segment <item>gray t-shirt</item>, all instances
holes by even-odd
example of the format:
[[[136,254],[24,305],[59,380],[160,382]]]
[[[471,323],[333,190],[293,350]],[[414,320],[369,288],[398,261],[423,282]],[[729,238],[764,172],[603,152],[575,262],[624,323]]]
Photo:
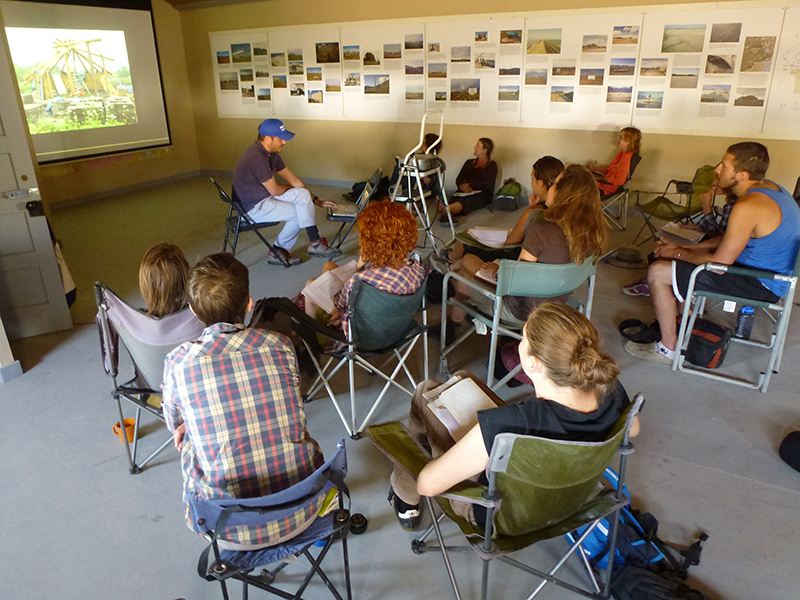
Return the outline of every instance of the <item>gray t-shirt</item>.
[[[565,235],[557,224],[547,221],[529,224],[521,247],[533,256],[537,258],[537,262],[545,264],[567,264],[571,261],[569,244]],[[569,295],[569,294],[552,298],[544,298],[509,296],[505,298],[505,305],[516,318],[525,321],[533,309],[539,304],[546,301],[565,302]]]
[[[279,154],[274,152],[268,152],[260,142],[256,141],[248,147],[239,159],[235,167],[233,177],[233,188],[245,211],[249,212],[259,201],[271,196],[262,183],[269,180],[279,171],[283,170],[285,166]]]

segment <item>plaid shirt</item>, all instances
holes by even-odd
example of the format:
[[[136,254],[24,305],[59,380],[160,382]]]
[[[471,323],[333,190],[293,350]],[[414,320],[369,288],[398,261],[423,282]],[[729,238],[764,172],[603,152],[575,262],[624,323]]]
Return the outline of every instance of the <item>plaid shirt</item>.
[[[719,219],[716,211],[713,207],[711,212],[703,215],[697,223],[698,228],[706,233],[708,238],[720,237],[726,232],[727,225],[732,209],[736,202],[737,198],[731,195],[721,209]]]
[[[260,497],[288,488],[313,473],[324,461],[318,445],[307,433],[299,386],[299,378],[295,353],[290,341],[277,333],[224,323],[218,323],[205,329],[200,339],[182,344],[166,357],[162,405],[167,427],[173,432],[182,422],[186,425],[182,454],[187,525],[196,531],[201,531],[191,517],[188,500],[195,495],[207,499]],[[291,518],[257,527],[237,527],[226,532],[225,539],[243,544],[265,545],[288,534],[315,517],[324,499],[319,498],[299,507]]]
[[[354,274],[346,283],[343,289],[335,295],[334,302],[335,308],[342,314],[341,323],[341,329],[347,333],[349,317],[347,310],[349,297],[355,282],[360,280],[380,290],[389,292],[396,295],[407,295],[415,293],[425,279],[426,271],[424,266],[418,261],[411,260],[398,269],[389,267],[375,268],[368,268]],[[347,349],[346,345],[331,340],[326,349],[327,353]]]

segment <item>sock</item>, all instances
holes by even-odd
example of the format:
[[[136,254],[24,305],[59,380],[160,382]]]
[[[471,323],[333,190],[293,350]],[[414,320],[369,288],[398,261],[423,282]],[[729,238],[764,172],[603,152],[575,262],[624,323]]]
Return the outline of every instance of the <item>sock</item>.
[[[655,348],[656,352],[670,359],[674,359],[675,354],[675,350],[671,350],[667,348],[663,345],[661,341],[658,341]]]
[[[319,240],[320,238],[317,226],[313,226],[307,227],[305,229],[308,236],[310,242],[313,243]]]

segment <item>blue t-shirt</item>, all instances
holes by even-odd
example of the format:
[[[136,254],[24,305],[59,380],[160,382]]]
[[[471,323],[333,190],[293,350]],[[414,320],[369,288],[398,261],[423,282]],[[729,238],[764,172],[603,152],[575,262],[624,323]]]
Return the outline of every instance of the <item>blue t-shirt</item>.
[[[269,180],[279,171],[283,170],[285,166],[279,154],[274,152],[268,152],[258,140],[248,147],[239,159],[235,167],[233,177],[233,188],[245,211],[249,212],[259,201],[271,196],[262,183]]]
[[[748,192],[756,192],[764,194],[779,205],[782,215],[781,223],[773,232],[760,238],[751,238],[735,262],[748,266],[786,275],[792,274],[800,243],[800,209],[791,195],[783,187],[779,186],[780,191],[763,188],[753,188]],[[758,278],[760,282],[768,289],[778,296],[785,296],[789,288],[789,282]]]

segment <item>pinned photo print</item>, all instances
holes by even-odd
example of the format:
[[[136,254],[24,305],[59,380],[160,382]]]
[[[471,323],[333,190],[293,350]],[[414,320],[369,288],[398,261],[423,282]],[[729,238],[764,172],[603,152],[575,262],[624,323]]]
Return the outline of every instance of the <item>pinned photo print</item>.
[[[739,43],[740,38],[742,23],[717,23],[712,25],[709,43]]]
[[[518,76],[522,73],[520,67],[500,67],[499,70],[499,76]]]
[[[520,97],[520,89],[519,85],[500,85],[498,89],[498,101],[519,101]]]
[[[397,43],[391,44],[383,44],[383,55],[384,59],[400,59],[402,56],[402,50],[401,44]]]
[[[776,36],[753,36],[747,37],[745,39],[740,72],[768,72],[770,71],[775,48]]]
[[[405,75],[422,75],[424,72],[423,59],[415,60],[408,60],[405,64]]]
[[[308,90],[307,98],[309,104],[323,104],[323,90],[319,89],[315,89],[313,90]]]
[[[572,103],[574,99],[574,86],[551,86],[550,99],[551,103]]]
[[[262,101],[271,101],[271,88],[259,88],[257,94],[257,100]]]
[[[376,53],[372,52],[364,52],[363,65],[366,66],[380,66],[381,63],[379,58],[376,58]]]
[[[474,69],[495,69],[495,52],[482,52],[476,54],[474,62]]]
[[[477,42],[488,42],[488,31],[476,31],[474,41]]]
[[[664,91],[639,91],[637,94],[637,99],[636,108],[649,109],[661,109],[663,105]]]
[[[736,55],[719,55],[711,54],[707,56],[705,68],[705,74],[734,74]]]
[[[633,26],[616,26],[613,28],[612,41],[612,45],[636,45],[639,41],[639,32],[640,28],[637,24]]]
[[[423,47],[423,33],[418,33],[416,34],[406,34],[404,40],[404,46],[406,50],[421,50]]]
[[[289,61],[289,75],[303,75],[304,71],[303,66],[303,61]]]
[[[423,92],[423,85],[406,85],[405,90],[405,100],[423,100],[424,97]]]
[[[429,42],[428,45],[428,53],[439,53],[441,49],[440,43],[438,42]]]
[[[282,53],[271,53],[271,67],[286,67],[286,54],[281,52]]]
[[[339,42],[324,42],[315,44],[316,52],[316,62],[319,64],[324,64],[339,63],[340,59]]]
[[[766,93],[766,88],[760,88],[745,87],[741,88],[737,88],[735,95],[734,106],[751,107],[763,107],[764,105]]]
[[[303,61],[303,54],[301,48],[296,48],[287,50],[287,55],[288,61]]]
[[[342,87],[341,84],[341,80],[337,78],[333,79],[325,79],[325,92],[341,92]]]
[[[357,72],[353,72],[348,74],[345,80],[344,87],[359,87],[361,84],[361,73]]]
[[[218,74],[219,80],[220,90],[227,91],[234,91],[239,89],[238,73],[234,71],[232,72],[221,72]]]
[[[522,30],[516,29],[514,30],[500,30],[500,44],[522,44]]]
[[[447,63],[428,63],[428,79],[443,78],[447,78]]]
[[[645,77],[665,77],[667,72],[668,63],[668,59],[664,58],[646,58],[641,60],[640,67],[640,76]]]
[[[256,57],[260,57],[265,58],[269,56],[266,44],[262,43],[257,43],[252,46],[253,56]]]
[[[309,67],[306,72],[306,77],[308,81],[322,81],[322,67]]]
[[[242,98],[255,98],[255,95],[254,86],[250,85],[252,86],[242,87],[241,90],[241,94]]]
[[[612,57],[610,61],[609,70],[609,76],[631,76],[635,75],[635,70],[636,58],[622,58]]]
[[[303,83],[290,83],[290,96],[305,96],[305,87]]]
[[[437,101],[447,101],[447,92],[445,91],[435,91],[434,94],[434,100]]]
[[[260,69],[256,69],[255,72],[255,77],[264,79],[265,78],[269,78],[270,74],[268,70],[266,68],[262,68]]]
[[[343,58],[345,61],[354,60],[360,60],[360,47],[357,45],[348,45],[343,47]]]
[[[240,44],[231,44],[231,55],[233,63],[246,63],[252,61],[251,52],[251,45],[248,43],[242,43]]]
[[[273,88],[276,89],[283,88],[287,88],[287,75],[273,75]]]
[[[390,92],[390,76],[387,74],[364,74],[364,93],[370,95],[388,95]]]
[[[707,84],[703,86],[700,101],[702,103],[729,103],[730,97],[731,85],[725,85]]]
[[[245,82],[250,82],[254,81],[254,76],[253,69],[249,68],[247,69],[240,69],[239,73],[240,81]]]
[[[630,103],[632,99],[632,86],[614,86],[608,85],[606,103]]]
[[[536,29],[528,30],[528,37],[526,53],[529,55],[554,54],[561,54],[562,33],[562,29],[558,28],[550,29]]]
[[[601,53],[607,51],[607,43],[608,35],[583,35],[582,53]]]
[[[230,55],[230,51],[217,51],[216,56],[217,54],[217,64],[228,64],[231,62]]]
[[[450,62],[456,63],[459,62],[471,62],[471,46],[452,46],[451,49],[451,58]]]
[[[689,67],[673,67],[670,83],[670,88],[675,89],[696,89],[699,81],[699,68]]]
[[[665,25],[663,34],[661,52],[664,53],[683,53],[702,52],[705,36],[706,24],[688,24],[686,25]]]
[[[525,85],[546,85],[547,83],[548,72],[547,69],[526,69],[525,74]]]
[[[476,102],[480,100],[480,78],[467,78],[465,79],[451,79],[450,96],[450,101],[457,101]]]
[[[576,61],[572,59],[567,59],[563,60],[554,60],[552,68],[552,76],[556,77],[569,76],[574,76],[576,73]]]
[[[604,73],[606,71],[602,68],[581,68],[580,72],[579,85],[584,86],[602,86],[604,82]]]

